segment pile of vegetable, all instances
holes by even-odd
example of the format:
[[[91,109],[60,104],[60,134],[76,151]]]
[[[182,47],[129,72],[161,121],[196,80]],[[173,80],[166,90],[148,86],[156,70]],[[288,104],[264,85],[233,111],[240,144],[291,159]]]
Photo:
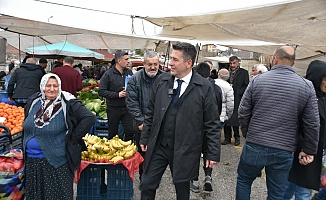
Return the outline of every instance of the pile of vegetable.
[[[14,134],[23,130],[22,125],[23,127],[24,115],[24,108],[11,105],[1,102],[0,105],[0,117],[4,117],[5,119],[4,123],[3,124],[7,126],[9,129],[11,134]],[[3,131],[1,127],[0,129],[0,133]]]
[[[81,91],[77,92],[77,97],[93,114],[98,116],[101,118],[106,120],[107,119],[106,104],[105,99],[101,99],[98,94],[98,87],[96,87],[92,89],[85,87],[87,88],[83,88]]]
[[[94,79],[86,79],[82,81],[83,86],[85,87],[89,86],[93,86],[93,84],[96,88],[98,86],[98,82]]]

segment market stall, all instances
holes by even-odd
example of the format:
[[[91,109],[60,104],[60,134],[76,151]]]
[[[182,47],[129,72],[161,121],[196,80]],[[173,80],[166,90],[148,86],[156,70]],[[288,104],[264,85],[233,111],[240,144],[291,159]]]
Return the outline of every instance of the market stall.
[[[60,42],[62,43],[58,43],[50,44],[42,46],[30,47],[25,49],[27,55],[33,55],[34,57],[50,59],[54,59],[59,58],[63,56],[70,56],[74,58],[74,59],[83,60],[89,60],[93,61],[100,60],[104,59],[104,55],[90,50],[73,44],[68,42]]]
[[[77,184],[77,200],[84,199],[114,199],[118,200],[125,199],[133,200],[133,187],[134,173],[139,171],[139,165],[143,162],[143,158],[137,151],[137,146],[130,141],[123,141],[117,136],[109,140],[105,137],[101,138],[94,135],[87,134],[84,138],[85,143],[87,144],[88,150],[82,152],[82,162],[75,174],[75,181]]]

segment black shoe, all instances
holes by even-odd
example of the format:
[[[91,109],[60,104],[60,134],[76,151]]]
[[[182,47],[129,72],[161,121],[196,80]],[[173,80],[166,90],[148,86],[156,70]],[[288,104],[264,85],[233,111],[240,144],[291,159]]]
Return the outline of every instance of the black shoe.
[[[204,191],[210,192],[213,191],[212,186],[212,180],[211,176],[206,176],[204,182],[204,186],[203,187]]]
[[[223,145],[231,144],[231,142],[226,140],[224,140],[224,141],[220,143]]]
[[[196,181],[192,180],[191,182],[190,180],[190,190],[195,193],[199,193],[200,191],[199,185],[199,181],[198,180]]]
[[[239,146],[240,144],[240,138],[235,138],[235,143],[234,144],[235,146]]]

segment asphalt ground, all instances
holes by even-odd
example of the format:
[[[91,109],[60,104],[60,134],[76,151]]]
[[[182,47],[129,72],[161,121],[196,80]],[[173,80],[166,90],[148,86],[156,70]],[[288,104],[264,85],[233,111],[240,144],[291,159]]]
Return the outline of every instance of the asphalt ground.
[[[214,166],[212,175],[213,187],[213,191],[209,193],[203,192],[202,187],[205,176],[202,168],[200,169],[200,173],[199,177],[201,192],[197,193],[190,192],[190,199],[195,200],[200,200],[204,199],[211,200],[234,200],[236,187],[237,167],[244,142],[244,138],[241,138],[241,142],[240,146],[234,146],[233,144],[225,145],[221,145],[221,162]],[[169,168],[168,166],[162,178],[161,182],[156,194],[156,200],[171,200],[176,199],[176,194]],[[251,199],[254,200],[261,200],[266,199],[267,195],[267,191],[265,178],[263,173],[262,177],[256,178],[252,186]],[[140,199],[139,180],[138,174],[136,174],[134,184],[134,199],[136,200]]]

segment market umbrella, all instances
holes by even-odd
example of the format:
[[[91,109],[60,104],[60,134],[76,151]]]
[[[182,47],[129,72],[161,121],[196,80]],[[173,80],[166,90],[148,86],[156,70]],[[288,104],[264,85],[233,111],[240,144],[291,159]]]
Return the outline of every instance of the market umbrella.
[[[58,43],[41,46],[26,48],[25,50],[28,55],[33,55],[34,57],[52,59],[58,58],[64,56],[70,56],[76,59],[85,60],[99,60],[104,59],[104,55],[90,50],[70,43],[68,42],[60,42],[62,43]]]

